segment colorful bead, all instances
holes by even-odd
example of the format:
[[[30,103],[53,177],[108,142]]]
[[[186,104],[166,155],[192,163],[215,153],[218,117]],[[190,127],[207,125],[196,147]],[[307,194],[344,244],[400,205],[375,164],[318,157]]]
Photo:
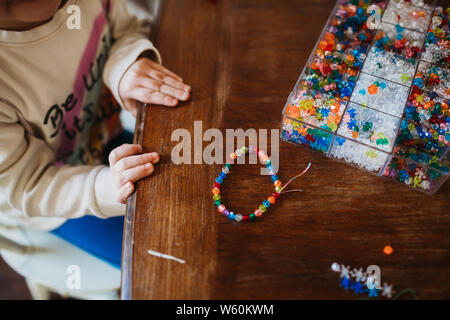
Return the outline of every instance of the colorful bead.
[[[247,148],[244,146],[240,149],[243,154],[245,154],[247,152]]]
[[[223,182],[223,178],[221,178],[220,176],[216,178],[215,181],[220,184],[224,183]]]
[[[230,158],[235,159],[237,158],[237,154],[233,152],[233,153],[230,154]]]
[[[272,196],[276,199],[274,200],[278,200],[280,194],[277,192],[273,193]]]
[[[221,201],[219,200],[215,200],[217,201],[214,201],[215,206],[218,207],[221,203]]]
[[[271,204],[268,200],[264,200],[266,201],[263,201],[263,205],[267,208],[269,208]]]
[[[235,219],[235,215],[234,212],[230,212],[228,216],[228,217],[230,220],[234,220]]]
[[[275,197],[271,196],[270,197],[269,195],[268,200],[270,203],[270,204],[274,204],[276,201]]]
[[[256,217],[260,217],[262,215],[262,211],[259,209],[255,209],[254,213]]]
[[[213,200],[216,200],[214,201],[219,200],[221,199],[219,198],[221,198],[219,194],[214,194],[213,196]]]
[[[263,211],[261,212],[266,212],[267,208],[262,204],[259,206],[259,210]]]
[[[261,158],[265,155],[264,151],[260,150],[262,151],[258,151],[258,156]]]
[[[223,167],[225,168],[222,168],[222,172],[226,174],[230,173],[229,172],[229,169],[227,167]]]
[[[277,187],[281,186],[281,181],[280,180],[276,180],[274,183],[274,186]]]
[[[278,180],[278,176],[274,175],[272,175],[271,178],[272,182],[274,182]]]
[[[236,214],[235,219],[235,221],[239,222],[242,221],[242,217],[243,218],[241,214]]]
[[[253,213],[249,215],[249,219],[252,220],[252,221],[256,219],[255,213],[254,215]]]
[[[220,188],[220,184],[216,182],[215,181],[213,187],[218,188]]]
[[[277,186],[276,188],[275,186],[275,191],[278,193],[280,193],[282,189],[282,187],[281,186]]]
[[[221,213],[226,209],[224,205],[222,204],[220,204],[217,208],[218,212]]]
[[[212,189],[212,193],[215,194],[220,194],[220,189],[217,187],[215,187]]]

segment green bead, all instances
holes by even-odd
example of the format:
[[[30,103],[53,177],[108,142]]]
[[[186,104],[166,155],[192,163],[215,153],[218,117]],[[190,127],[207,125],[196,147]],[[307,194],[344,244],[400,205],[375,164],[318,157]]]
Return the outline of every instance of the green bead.
[[[249,219],[251,220],[255,220],[256,218],[255,214],[253,213],[249,215]]]
[[[267,166],[271,165],[271,160],[267,160],[265,165]]]
[[[230,169],[231,168],[231,164],[230,163],[226,163],[225,166],[226,168]]]
[[[219,200],[215,200],[217,201],[214,201],[215,206],[218,207],[221,203],[221,201]]]
[[[276,188],[275,186],[275,191],[279,193],[281,192],[282,187],[281,186],[277,186]]]
[[[267,208],[263,205],[261,204],[259,207],[259,208],[262,212],[266,212]]]
[[[220,200],[220,195],[218,194],[214,194],[213,199],[213,200],[218,201],[216,200]]]
[[[247,151],[247,149],[244,145],[241,149],[242,154],[243,153],[246,153]]]

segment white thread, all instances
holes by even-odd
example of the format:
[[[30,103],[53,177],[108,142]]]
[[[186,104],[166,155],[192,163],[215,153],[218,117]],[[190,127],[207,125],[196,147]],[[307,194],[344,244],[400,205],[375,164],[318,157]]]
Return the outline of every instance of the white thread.
[[[173,256],[161,253],[152,250],[148,250],[148,252],[151,256],[152,255],[163,258],[176,261],[177,262],[184,264],[186,261],[175,257]]]

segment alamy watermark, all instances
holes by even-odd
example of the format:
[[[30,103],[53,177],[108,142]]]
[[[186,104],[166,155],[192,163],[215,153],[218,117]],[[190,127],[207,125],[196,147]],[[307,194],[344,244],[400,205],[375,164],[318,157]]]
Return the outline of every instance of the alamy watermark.
[[[209,128],[203,132],[202,121],[194,121],[193,137],[188,129],[180,128],[173,131],[171,137],[171,142],[179,142],[172,148],[171,157],[172,162],[177,165],[184,164],[224,164],[229,155],[244,146],[248,147],[251,146],[256,147],[268,153],[270,149],[269,156],[272,164],[273,172],[276,173],[279,168],[279,129],[261,129],[257,130],[252,128],[246,130],[240,129],[225,129],[225,138],[223,131],[216,128]],[[249,164],[258,164],[258,157],[256,153],[249,153]],[[245,157],[237,157],[236,164],[246,164]],[[261,175],[269,175],[269,171],[263,166],[260,170]],[[269,130],[270,132],[270,148],[268,147]],[[207,146],[203,148],[204,142],[210,142]]]

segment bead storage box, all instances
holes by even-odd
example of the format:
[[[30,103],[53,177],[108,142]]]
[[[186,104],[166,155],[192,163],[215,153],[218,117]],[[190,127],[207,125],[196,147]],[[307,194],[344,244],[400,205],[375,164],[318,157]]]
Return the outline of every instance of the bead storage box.
[[[450,152],[450,34],[448,20],[450,9],[437,6],[434,1],[414,0],[338,0],[302,72],[283,109],[281,139],[319,152],[331,158],[388,178],[428,194],[436,192],[449,176]],[[373,21],[368,21],[369,17],[378,19],[378,24],[372,29]]]

